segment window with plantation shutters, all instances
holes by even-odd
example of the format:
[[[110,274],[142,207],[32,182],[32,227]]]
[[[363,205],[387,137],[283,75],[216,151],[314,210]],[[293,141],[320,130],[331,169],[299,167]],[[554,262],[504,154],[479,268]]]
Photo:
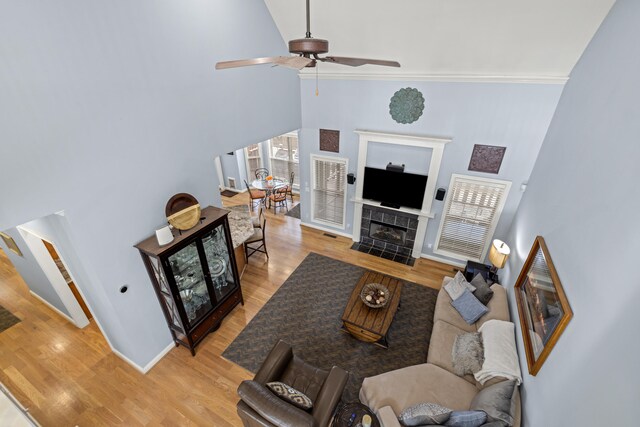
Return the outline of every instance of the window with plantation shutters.
[[[511,182],[453,174],[446,199],[436,243],[434,253],[462,260],[470,260],[480,262],[485,256],[506,200],[511,184]]]
[[[321,223],[340,228],[345,228],[346,187],[347,159],[322,157],[313,155],[311,156],[312,168],[312,216],[312,220]]]
[[[293,187],[299,189],[299,164],[298,141],[297,133],[290,133],[273,138],[269,140],[269,152],[270,172],[273,177],[289,183],[292,172],[294,176]]]
[[[244,148],[245,154],[247,174],[247,180],[250,184],[255,178],[256,180],[255,173],[256,170],[263,167],[263,164],[261,152],[261,143],[256,143]]]

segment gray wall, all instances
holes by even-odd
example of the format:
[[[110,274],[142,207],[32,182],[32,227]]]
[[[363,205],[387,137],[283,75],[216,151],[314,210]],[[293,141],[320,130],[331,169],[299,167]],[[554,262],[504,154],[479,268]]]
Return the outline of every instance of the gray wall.
[[[640,288],[634,270],[640,250],[640,229],[637,224],[640,202],[638,196],[640,145],[640,79],[640,3],[635,0],[618,0],[575,68],[561,98],[507,240],[513,251],[504,282],[511,288],[537,234],[544,237],[573,311],[574,316],[536,377],[528,376],[519,323],[517,328],[524,382],[523,389],[525,426],[638,426],[636,409],[640,398],[640,374],[636,366],[640,345],[638,338],[637,302],[640,298]],[[512,289],[510,293],[512,318],[519,321]]]
[[[521,197],[520,184],[527,181],[563,89],[562,85],[521,84],[511,83],[466,83],[321,80],[319,96],[315,97],[315,80],[301,80],[301,87],[303,126],[300,137],[301,153],[301,213],[303,222],[310,222],[309,186],[310,182],[310,154],[315,153],[330,156],[337,154],[318,151],[319,128],[340,130],[340,157],[349,158],[349,172],[355,172],[357,167],[358,140],[355,129],[454,138],[446,147],[436,188],[449,186],[452,172],[512,181],[513,185],[495,235],[501,237],[506,234]],[[426,107],[422,117],[412,124],[405,125],[394,122],[389,113],[389,102],[394,93],[402,87],[415,87],[424,94]],[[507,146],[506,154],[499,174],[486,174],[466,171],[474,144]],[[408,171],[424,172],[416,162],[415,150],[405,147],[397,147],[395,157],[388,151],[375,146],[370,161],[376,164],[385,164],[389,161],[407,164]],[[432,208],[437,217],[429,222],[423,253],[433,254],[427,245],[435,243],[443,202],[434,201]],[[348,202],[346,233],[352,233],[353,203]],[[348,199],[355,197],[355,186],[349,185]],[[421,156],[428,168],[429,153],[425,150]]]
[[[53,3],[31,0],[0,3],[0,159],[0,191],[5,201],[0,206],[0,229],[9,229],[23,223],[63,210],[80,267],[88,273],[80,285],[89,289],[90,300],[105,299],[101,321],[117,350],[142,367],[170,343],[170,335],[138,252],[132,247],[165,223],[164,204],[176,192],[191,192],[203,205],[220,204],[213,157],[301,126],[299,84],[295,71],[267,66],[215,72],[214,65],[217,60],[284,54],[288,51],[264,3],[258,0],[197,0],[81,2],[66,0]],[[117,290],[125,283],[131,287],[125,295]],[[39,267],[33,262],[22,269],[32,271]]]
[[[26,243],[16,228],[3,231],[13,238],[23,255],[22,257],[10,250],[0,238],[0,246],[16,269],[29,289],[31,291],[68,316],[71,315],[64,305],[62,301],[44,273],[42,269],[38,266],[36,259],[29,249]]]
[[[233,156],[226,153],[220,155],[223,175],[225,182],[225,186],[230,187],[228,177],[235,178],[237,189],[241,190],[245,188],[243,181],[246,177],[246,166],[242,167],[243,171],[240,170],[240,163],[244,164],[244,154],[243,149],[233,151]]]

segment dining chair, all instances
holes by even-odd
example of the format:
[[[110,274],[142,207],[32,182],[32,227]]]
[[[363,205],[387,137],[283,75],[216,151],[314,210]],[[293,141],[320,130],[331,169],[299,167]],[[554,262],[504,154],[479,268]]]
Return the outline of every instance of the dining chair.
[[[261,228],[261,224],[264,214],[264,206],[261,206],[257,217],[251,217],[253,228]]]
[[[262,190],[254,189],[250,187],[246,180],[244,180],[245,185],[248,191],[250,198],[250,206],[253,211],[257,201],[257,205],[264,205],[266,197],[266,192]]]
[[[291,199],[291,203],[293,204],[293,185],[295,176],[295,172],[291,170],[290,174],[290,178],[289,183],[287,186],[287,191]]]
[[[266,226],[266,218],[263,212],[261,217],[260,224],[260,228],[254,228],[253,233],[244,243],[244,247],[246,256],[247,263],[250,256],[257,252],[264,253],[269,260],[269,257],[266,246],[265,236]]]
[[[287,186],[282,186],[274,189],[268,197],[269,199],[269,206],[273,205],[275,213],[278,207],[283,208],[283,206],[288,212],[287,197],[288,191]]]
[[[265,180],[268,175],[269,177],[269,170],[265,168],[259,168],[255,170],[255,175],[256,179],[258,179]]]

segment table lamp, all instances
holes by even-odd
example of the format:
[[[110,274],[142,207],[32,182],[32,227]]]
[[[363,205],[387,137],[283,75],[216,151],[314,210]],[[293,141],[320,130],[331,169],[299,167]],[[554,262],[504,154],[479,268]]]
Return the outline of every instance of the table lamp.
[[[502,241],[498,239],[494,239],[492,243],[489,254],[489,260],[493,266],[490,271],[495,275],[498,269],[500,269],[504,267],[510,253],[510,248]]]

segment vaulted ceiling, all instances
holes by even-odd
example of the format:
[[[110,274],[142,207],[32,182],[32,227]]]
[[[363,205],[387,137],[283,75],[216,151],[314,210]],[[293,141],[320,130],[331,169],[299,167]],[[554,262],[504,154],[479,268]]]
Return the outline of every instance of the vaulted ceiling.
[[[396,76],[406,78],[432,76],[455,76],[551,79],[567,77],[613,4],[615,0],[334,0],[311,0],[311,31],[313,36],[330,40],[330,55],[399,60],[401,69],[371,66],[351,67],[321,64],[319,74],[342,74],[346,77],[360,75],[378,75],[389,78]],[[305,0],[265,0],[284,41],[305,37]],[[315,73],[315,70],[306,69],[302,73]]]

